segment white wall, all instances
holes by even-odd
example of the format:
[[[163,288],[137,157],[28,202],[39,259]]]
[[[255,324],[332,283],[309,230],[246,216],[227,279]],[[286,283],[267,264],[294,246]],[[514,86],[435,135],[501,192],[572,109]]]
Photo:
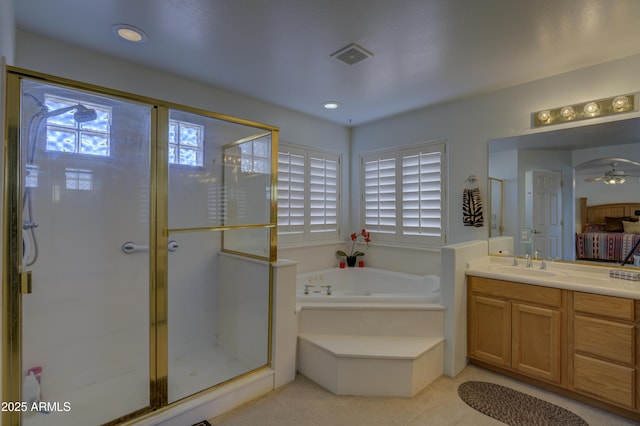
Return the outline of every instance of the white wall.
[[[358,169],[357,153],[375,149],[412,144],[423,141],[438,139],[448,139],[448,158],[447,240],[448,244],[488,237],[488,228],[462,227],[462,193],[464,181],[471,173],[479,177],[482,192],[486,197],[487,167],[487,140],[531,133],[531,113],[541,109],[607,97],[614,95],[640,91],[640,54],[615,61],[468,98],[413,111],[360,126],[353,130],[351,167],[355,174]],[[410,250],[395,250],[394,255],[405,259],[409,257],[415,262],[424,262],[424,254]],[[359,208],[359,197],[351,197],[352,212],[357,212]],[[358,182],[353,179],[351,190],[356,194]],[[552,128],[556,131],[564,126],[558,125]],[[632,112],[629,117],[639,115]]]
[[[343,191],[342,220],[345,233],[359,228],[358,218],[359,204],[358,156],[360,152],[445,138],[448,144],[447,237],[448,244],[488,237],[488,228],[462,227],[461,199],[464,180],[471,174],[478,176],[482,192],[486,198],[487,158],[487,140],[536,132],[531,129],[530,112],[545,108],[626,93],[640,91],[640,54],[630,57],[529,83],[413,111],[359,126],[352,130],[299,113],[147,68],[48,40],[32,34],[20,31],[17,38],[16,65],[22,67],[143,95],[172,101],[276,125],[281,128],[280,139],[286,142],[335,150],[343,154]],[[440,256],[435,252],[375,246],[375,241],[364,260],[370,265],[414,272],[431,272],[439,266]],[[300,272],[332,265],[337,262],[333,253],[340,246],[336,244],[281,250],[280,256],[300,261]],[[577,124],[553,126],[552,130],[581,125]],[[314,266],[306,268],[305,261]],[[632,112],[629,117],[640,115]]]
[[[14,0],[0,0],[0,56],[5,56],[7,64],[12,65],[14,64],[15,47],[15,34],[16,30],[14,12]]]
[[[137,94],[226,114],[280,127],[280,140],[287,143],[328,149],[342,154],[342,188],[343,200],[349,200],[349,142],[350,132],[348,128],[254,99],[181,78],[156,70],[126,62],[83,49],[52,41],[24,31],[17,31],[16,65],[20,67]],[[292,259],[302,263],[306,259],[324,258],[323,267],[333,266],[335,247],[318,246],[304,251],[303,258],[298,247],[280,251],[279,257]],[[341,216],[345,229],[351,229],[348,202],[343,202]]]
[[[634,56],[525,84],[410,112],[356,127],[350,131],[344,127],[246,97],[186,80],[158,71],[121,61],[93,52],[50,41],[32,34],[18,31],[16,61],[18,66],[144,95],[221,112],[275,125],[281,128],[280,140],[287,142],[336,150],[343,154],[343,191],[342,220],[345,233],[360,227],[358,218],[359,204],[358,189],[358,154],[364,151],[440,139],[448,140],[447,243],[486,238],[489,231],[485,228],[462,227],[461,201],[464,179],[473,174],[480,178],[482,195],[486,198],[487,156],[487,140],[535,132],[530,127],[530,112],[548,107],[606,97],[616,94],[640,91],[640,79],[635,78],[640,67],[640,55]],[[436,253],[407,250],[386,250],[375,246],[375,241],[366,257],[371,265],[383,267],[372,259],[379,259],[389,265],[397,265],[403,262],[412,265],[438,265],[440,256]],[[323,265],[329,266],[336,262],[333,247],[320,246],[310,255],[324,258]],[[304,262],[297,249],[281,250],[280,256]],[[349,149],[349,133],[353,141]]]

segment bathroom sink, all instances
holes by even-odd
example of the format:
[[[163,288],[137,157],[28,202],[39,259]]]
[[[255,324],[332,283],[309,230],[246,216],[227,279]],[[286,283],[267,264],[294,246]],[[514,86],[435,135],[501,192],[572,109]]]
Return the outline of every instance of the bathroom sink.
[[[544,270],[532,268],[528,268],[520,266],[498,265],[491,265],[488,269],[492,272],[523,276],[534,277],[553,277],[564,276],[568,275],[565,272],[548,270]]]

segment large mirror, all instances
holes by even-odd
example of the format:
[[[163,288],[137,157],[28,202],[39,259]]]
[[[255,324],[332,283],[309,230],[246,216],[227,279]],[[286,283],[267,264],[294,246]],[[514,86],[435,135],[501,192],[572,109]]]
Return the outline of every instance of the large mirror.
[[[574,261],[588,260],[614,265],[620,256],[624,257],[640,235],[628,235],[621,226],[626,222],[638,219],[640,204],[640,118],[629,119],[542,132],[493,140],[488,142],[488,180],[502,180],[502,199],[504,215],[502,219],[503,235],[513,237],[515,254],[521,255],[538,253],[544,258]],[[596,242],[594,235],[582,240],[578,239],[585,231],[602,233]],[[625,183],[606,183],[611,176],[622,175]],[[610,242],[606,234],[615,227],[618,233]],[[614,217],[619,218],[615,224],[606,221]]]

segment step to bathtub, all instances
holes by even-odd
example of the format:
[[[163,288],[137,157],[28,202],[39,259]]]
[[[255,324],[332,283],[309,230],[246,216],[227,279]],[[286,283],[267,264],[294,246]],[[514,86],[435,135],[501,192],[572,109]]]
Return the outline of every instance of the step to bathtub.
[[[384,335],[390,336],[429,337],[444,337],[444,326],[445,308],[439,305],[429,304],[399,304],[395,305],[391,304],[376,305],[366,304],[348,304],[340,303],[332,305],[305,305],[300,308],[298,316],[298,332],[304,334],[343,334],[367,336]]]
[[[298,368],[299,372],[337,395],[377,396],[392,397],[412,397],[424,388],[443,373],[444,351],[444,337],[379,336],[365,336],[341,334],[298,334]]]

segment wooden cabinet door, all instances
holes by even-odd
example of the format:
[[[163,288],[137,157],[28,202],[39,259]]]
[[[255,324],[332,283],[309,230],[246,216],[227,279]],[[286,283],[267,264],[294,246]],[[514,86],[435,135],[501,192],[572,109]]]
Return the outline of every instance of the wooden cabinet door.
[[[468,330],[469,336],[469,356],[498,366],[511,367],[511,302],[472,294],[470,297]]]
[[[530,376],[556,383],[560,383],[561,377],[561,317],[560,311],[552,309],[533,306],[517,303],[512,303],[512,368]]]
[[[636,374],[633,368],[578,354],[574,354],[574,388],[579,392],[585,393],[603,400],[632,409],[635,409],[635,380]]]

